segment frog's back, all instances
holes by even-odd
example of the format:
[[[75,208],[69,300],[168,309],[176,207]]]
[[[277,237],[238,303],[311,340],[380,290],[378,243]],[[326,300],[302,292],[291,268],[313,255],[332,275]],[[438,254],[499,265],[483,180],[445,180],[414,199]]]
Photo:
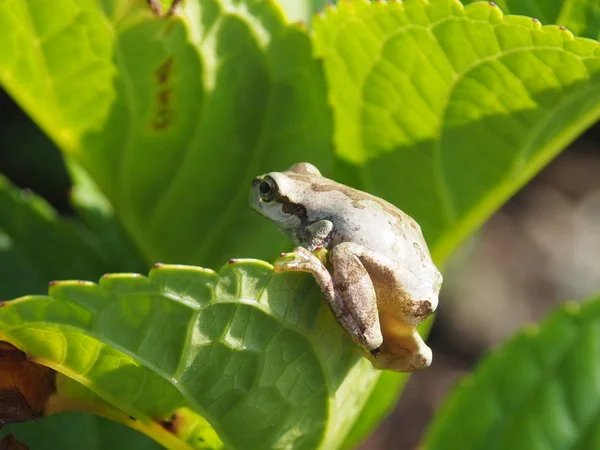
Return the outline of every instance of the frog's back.
[[[334,246],[342,242],[355,242],[378,252],[396,261],[401,260],[416,270],[424,264],[432,265],[431,258],[420,228],[414,219],[393,205],[381,199],[364,192],[345,187],[334,191],[332,187],[330,193],[332,197],[329,204],[332,205],[327,213],[334,224],[335,231],[330,242],[330,246]]]

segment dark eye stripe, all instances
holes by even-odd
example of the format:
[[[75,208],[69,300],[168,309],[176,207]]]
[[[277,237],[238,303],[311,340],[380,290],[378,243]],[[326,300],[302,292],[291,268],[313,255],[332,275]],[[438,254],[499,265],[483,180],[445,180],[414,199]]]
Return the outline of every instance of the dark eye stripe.
[[[305,206],[294,202],[290,200],[287,196],[282,195],[278,195],[278,201],[282,206],[282,211],[286,214],[295,216],[299,218],[303,224],[308,223],[308,215],[307,210]]]

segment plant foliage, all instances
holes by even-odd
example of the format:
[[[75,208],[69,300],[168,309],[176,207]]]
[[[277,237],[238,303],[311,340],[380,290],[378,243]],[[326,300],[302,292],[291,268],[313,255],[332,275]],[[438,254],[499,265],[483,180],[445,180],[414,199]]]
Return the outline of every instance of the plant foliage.
[[[518,189],[600,115],[600,48],[597,41],[575,37],[566,29],[521,16],[506,16],[494,3],[480,2],[465,6],[454,0],[389,2],[345,1],[314,17],[312,30],[288,22],[276,3],[260,0],[186,0],[172,16],[156,15],[143,0],[4,0],[0,5],[0,83],[62,150],[74,182],[71,198],[77,218],[63,218],[36,196],[19,192],[4,180],[0,183],[0,299],[43,293],[45,283],[56,279],[95,280],[105,273],[99,284],[75,281],[53,284],[47,296],[34,295],[8,302],[0,310],[0,336],[18,365],[33,363],[49,367],[55,382],[38,414],[70,410],[90,411],[129,425],[171,448],[329,448],[354,445],[370,431],[393,404],[407,376],[375,371],[360,357],[330,316],[308,276],[274,276],[269,265],[255,260],[228,264],[218,273],[196,267],[163,265],[143,276],[155,262],[219,267],[232,257],[272,258],[290,245],[246,206],[249,184],[253,176],[307,159],[332,178],[390,200],[419,221],[438,265]],[[66,433],[75,419],[70,416],[57,424]],[[27,425],[22,434],[24,441],[37,428]],[[98,426],[120,433],[116,426],[100,421]],[[142,440],[128,448],[147,448]]]

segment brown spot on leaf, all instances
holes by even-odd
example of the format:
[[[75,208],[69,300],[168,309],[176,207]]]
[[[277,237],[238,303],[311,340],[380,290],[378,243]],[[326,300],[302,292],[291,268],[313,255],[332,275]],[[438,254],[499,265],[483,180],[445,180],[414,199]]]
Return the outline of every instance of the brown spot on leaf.
[[[160,17],[162,16],[162,6],[159,0],[147,0],[147,2],[150,8],[154,14]]]
[[[178,421],[178,417],[175,413],[168,419],[162,419],[158,420],[159,425],[168,432],[171,433],[175,434],[177,433]]]
[[[167,12],[163,14],[163,9],[160,0],[147,0],[148,5],[154,14],[158,17],[168,17],[174,15],[177,7],[181,0],[173,0],[171,5]]]
[[[0,442],[0,450],[29,450],[28,446],[22,443],[15,438],[12,433],[11,433],[6,436]]]
[[[159,94],[159,101],[161,105],[168,105],[169,103],[171,91],[168,88],[167,90],[161,91]]]
[[[161,263],[155,263],[152,267],[156,269],[161,267],[164,265]]]
[[[7,423],[34,420],[42,416],[44,407],[48,399],[56,391],[55,378],[55,372],[51,369],[28,360],[26,354],[9,343],[0,341],[0,423]]]
[[[237,261],[237,259],[231,258],[233,259],[229,259],[228,264],[235,264]]]
[[[59,282],[57,281],[50,281],[49,284],[49,286],[53,286],[57,284]]]
[[[181,0],[173,0],[172,4],[167,13],[168,16],[175,14],[175,11],[177,7]]]
[[[172,57],[169,57],[156,71],[157,80],[159,84],[167,84],[168,81],[171,74],[173,61]]]
[[[156,69],[155,74],[158,87],[157,101],[158,107],[157,112],[152,121],[152,127],[155,129],[164,129],[171,124],[173,113],[171,107],[171,89],[169,85],[171,78],[173,63],[173,58],[169,57]]]

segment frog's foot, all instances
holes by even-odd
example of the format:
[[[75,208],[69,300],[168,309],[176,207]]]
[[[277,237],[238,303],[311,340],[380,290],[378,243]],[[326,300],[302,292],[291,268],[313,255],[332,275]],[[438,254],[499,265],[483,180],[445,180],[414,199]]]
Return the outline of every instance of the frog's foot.
[[[432,352],[415,329],[403,336],[396,336],[396,339],[391,342],[384,342],[377,355],[371,352],[369,358],[375,368],[391,370],[401,372],[411,372],[429,367],[432,361]]]
[[[323,264],[322,259],[303,247],[296,247],[293,252],[287,253],[282,253],[279,258],[275,261],[274,266],[275,271],[280,273],[285,272],[316,272]]]

